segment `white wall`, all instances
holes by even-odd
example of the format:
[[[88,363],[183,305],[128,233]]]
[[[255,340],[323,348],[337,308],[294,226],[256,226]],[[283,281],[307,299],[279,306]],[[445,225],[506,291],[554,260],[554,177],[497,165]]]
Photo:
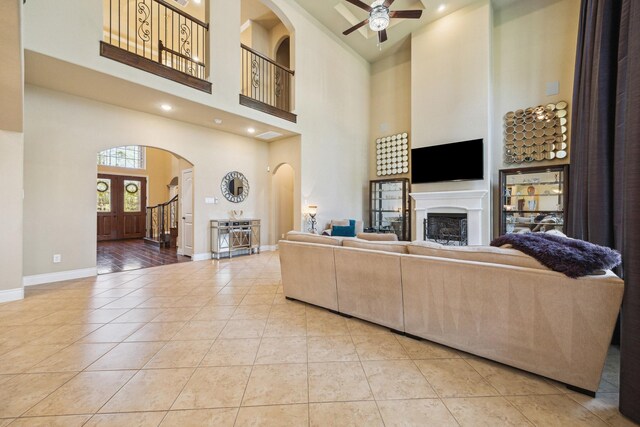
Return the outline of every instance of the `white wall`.
[[[23,133],[0,130],[0,169],[2,177],[0,184],[0,198],[2,205],[0,212],[0,224],[2,224],[2,245],[0,245],[0,302],[22,298],[22,267],[23,197]]]
[[[363,206],[367,204],[366,193],[368,173],[369,127],[369,64],[344,46],[336,36],[332,35],[293,0],[264,0],[287,26],[291,24],[291,68],[295,70],[295,111],[298,115],[298,125],[301,136],[300,146],[301,165],[299,169],[301,176],[301,205],[318,204],[318,223],[323,224],[333,218],[363,218]]]
[[[0,4],[0,48],[0,58],[2,58],[2,65],[0,69],[0,93],[2,101],[0,105],[0,129],[18,132],[22,132],[23,120],[23,64],[22,41],[21,19],[22,0],[3,0]]]
[[[373,147],[377,138],[393,135],[398,133],[411,132],[411,111],[412,89],[411,70],[412,66],[411,55],[411,44],[410,39],[404,48],[392,55],[384,58],[372,64],[370,88],[371,97],[370,116],[370,138],[368,142],[370,147],[369,174],[369,179],[398,178],[409,178],[411,174],[400,174],[391,176],[377,177],[376,151]],[[409,135],[410,147],[413,135]]]
[[[272,226],[276,242],[283,237],[289,231],[293,230],[294,210],[294,183],[295,177],[293,168],[287,164],[282,164],[273,175],[272,186],[272,207],[273,217]]]
[[[57,58],[187,99],[296,132],[301,135],[301,199],[319,205],[318,220],[362,216],[368,175],[369,103],[369,64],[349,49],[336,36],[332,35],[293,0],[265,0],[291,32],[291,68],[295,70],[295,113],[299,116],[297,125],[240,105],[237,97],[240,92],[240,1],[211,0],[209,21],[211,30],[210,57],[210,73],[214,91],[211,95],[197,91],[102,57],[98,56],[98,42],[102,37],[102,5],[100,1],[61,0],[54,2],[34,0],[26,4],[26,29],[25,45],[27,49]]]
[[[302,214],[303,208],[301,197],[301,181],[302,177],[301,170],[301,138],[297,136],[277,141],[270,143],[269,160],[269,169],[274,176],[281,165],[289,165],[293,170],[293,229],[300,230],[303,228],[303,222]],[[273,225],[270,231],[270,241],[277,242],[279,238],[277,230]],[[276,214],[275,206],[272,203],[272,217]],[[270,198],[273,202],[275,198],[273,187]]]
[[[569,156],[563,161],[551,161],[535,162],[524,165],[504,164],[503,117],[507,112],[564,100],[569,103],[569,117],[572,113],[573,84],[580,4],[580,0],[539,0],[535,2],[520,1],[498,10],[494,14],[493,38],[494,42],[493,71],[493,92],[495,111],[492,121],[493,131],[493,190],[496,213],[499,208],[499,192],[498,169],[506,168],[568,163],[570,158],[571,138],[571,129],[568,125]],[[559,94],[550,96],[546,95],[546,82],[559,82]],[[499,234],[498,223],[498,214],[494,219],[494,235]]]
[[[176,153],[194,164],[194,246],[196,255],[209,252],[208,219],[228,217],[228,211],[235,208],[244,210],[246,216],[263,219],[263,242],[268,242],[269,217],[268,200],[270,177],[267,171],[269,147],[267,143],[223,132],[186,124],[157,116],[125,109],[27,85],[26,94],[25,137],[25,229],[24,234],[25,276],[95,267],[96,252],[95,179],[97,152],[113,146],[115,140],[120,145],[149,145]],[[251,189],[247,200],[239,205],[228,202],[221,196],[220,183],[224,175],[231,170],[238,170],[247,176]],[[204,204],[205,197],[220,198],[220,204]],[[53,253],[62,254],[62,264],[52,264]]]
[[[0,169],[2,178],[0,182],[0,198],[2,205],[0,212],[0,224],[2,224],[2,244],[0,248],[0,302],[22,298],[22,264],[23,192],[23,66],[21,18],[22,0],[7,0],[0,3],[0,55],[2,62],[0,69],[0,137]]]
[[[490,161],[492,112],[491,101],[492,12],[489,0],[482,0],[435,21],[412,35],[411,48],[412,67],[411,134],[412,147],[417,148],[480,138],[484,139],[485,157],[485,179],[480,181],[451,182],[428,184],[412,184],[412,192],[467,190],[489,190],[492,165]],[[489,197],[484,208],[483,222],[485,230],[482,241],[489,242],[491,219]],[[442,159],[454,165],[457,159]]]

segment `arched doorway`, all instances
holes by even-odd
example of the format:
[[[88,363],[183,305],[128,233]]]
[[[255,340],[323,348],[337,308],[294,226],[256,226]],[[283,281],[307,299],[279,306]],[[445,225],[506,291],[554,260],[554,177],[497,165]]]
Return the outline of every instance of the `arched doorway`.
[[[154,147],[134,145],[110,148],[97,153],[97,191],[96,195],[97,225],[97,266],[98,274],[117,272],[168,264],[191,260],[183,255],[189,251],[188,242],[193,242],[193,230],[183,219],[185,213],[191,212],[193,193],[180,177],[189,176],[193,173],[193,165],[174,153]]]
[[[294,229],[294,170],[289,164],[283,163],[277,167],[273,174],[272,181],[273,225],[274,229],[273,231],[276,242],[283,238],[287,232]]]
[[[290,37],[286,36],[279,44],[276,49],[275,54],[275,58],[277,63],[287,68],[290,68]]]

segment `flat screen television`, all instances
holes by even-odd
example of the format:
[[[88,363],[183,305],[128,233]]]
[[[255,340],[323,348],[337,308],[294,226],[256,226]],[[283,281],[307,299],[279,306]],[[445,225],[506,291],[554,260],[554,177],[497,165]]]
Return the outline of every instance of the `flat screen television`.
[[[484,179],[484,164],[483,139],[472,140],[420,148],[411,149],[412,170],[411,175],[412,183],[429,183],[447,181],[478,180]]]

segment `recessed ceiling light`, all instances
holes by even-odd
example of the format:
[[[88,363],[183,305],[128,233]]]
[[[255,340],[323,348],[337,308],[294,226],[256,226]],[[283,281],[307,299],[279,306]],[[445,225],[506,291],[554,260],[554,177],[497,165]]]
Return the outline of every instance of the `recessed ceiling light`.
[[[251,134],[255,133],[255,129],[250,127],[250,128],[247,129],[247,132]]]
[[[438,12],[442,12],[446,9],[446,5],[445,4],[441,4],[438,8],[437,10]]]
[[[199,4],[201,3],[201,0],[194,0],[194,3]]]
[[[218,118],[215,118],[214,121],[215,124],[222,124],[223,122],[223,120]]]
[[[168,104],[162,104],[161,106],[162,110],[166,111],[170,111],[172,110],[172,106]]]

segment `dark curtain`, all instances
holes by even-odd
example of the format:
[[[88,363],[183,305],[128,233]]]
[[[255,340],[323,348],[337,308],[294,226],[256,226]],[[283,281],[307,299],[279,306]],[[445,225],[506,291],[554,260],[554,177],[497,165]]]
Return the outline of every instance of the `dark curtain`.
[[[622,309],[620,341],[621,350],[620,407],[621,413],[640,423],[640,134],[640,0],[583,0],[579,27],[573,102],[572,143],[568,232],[571,236],[618,249],[623,254],[623,264],[619,272],[626,282]]]

